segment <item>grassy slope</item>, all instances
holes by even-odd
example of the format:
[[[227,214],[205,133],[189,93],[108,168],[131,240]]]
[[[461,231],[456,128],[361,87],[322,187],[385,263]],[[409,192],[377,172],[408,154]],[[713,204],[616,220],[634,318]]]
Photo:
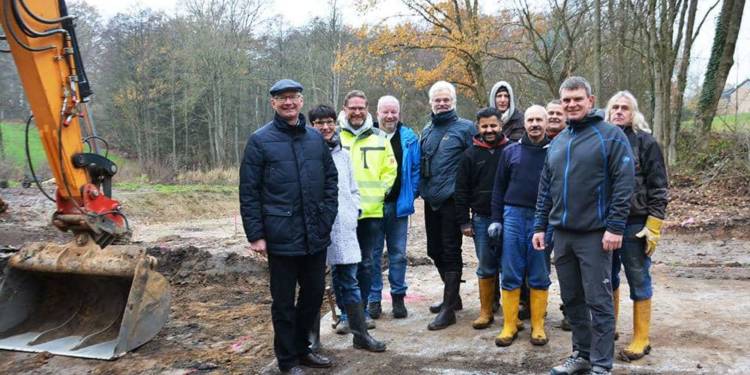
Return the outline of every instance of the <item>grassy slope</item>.
[[[20,124],[0,123],[0,127],[2,130],[4,155],[7,160],[23,170],[26,170],[25,137],[24,139],[25,124]],[[36,170],[40,166],[47,163],[45,154],[40,141],[38,133],[35,128],[30,128],[30,135],[29,144],[32,161]]]
[[[24,172],[27,170],[27,161],[25,151],[25,124],[13,123],[0,123],[0,129],[2,129],[3,144],[5,153],[4,157]],[[47,165],[47,160],[46,155],[41,143],[38,132],[33,125],[29,131],[29,145],[31,158],[36,171],[43,165]],[[126,160],[110,152],[108,157],[113,161],[121,168]]]
[[[736,116],[732,114],[733,115],[716,116],[712,123],[712,127],[713,131],[731,131],[741,127],[750,128],[750,113],[741,113]],[[693,129],[693,120],[682,121],[683,128],[689,129]]]

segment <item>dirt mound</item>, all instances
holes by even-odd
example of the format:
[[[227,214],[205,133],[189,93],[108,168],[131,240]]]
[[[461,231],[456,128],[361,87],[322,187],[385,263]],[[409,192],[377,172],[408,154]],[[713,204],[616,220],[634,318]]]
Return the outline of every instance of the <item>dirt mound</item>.
[[[201,284],[214,283],[225,283],[240,282],[250,277],[258,277],[262,278],[266,268],[265,264],[257,258],[240,255],[237,251],[215,250],[208,251],[191,244],[186,246],[171,246],[159,245],[147,247],[147,253],[158,260],[157,271],[163,274],[174,285],[181,285],[195,283]]]

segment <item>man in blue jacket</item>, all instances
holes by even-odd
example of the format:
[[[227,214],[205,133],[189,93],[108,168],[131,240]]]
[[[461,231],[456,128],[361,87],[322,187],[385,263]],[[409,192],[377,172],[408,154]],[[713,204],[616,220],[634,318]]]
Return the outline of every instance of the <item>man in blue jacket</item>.
[[[408,217],[415,212],[414,201],[418,195],[420,158],[420,149],[417,135],[400,121],[400,103],[396,97],[388,95],[380,98],[377,105],[377,116],[378,122],[374,125],[384,132],[390,143],[398,165],[397,176],[390,190],[386,195],[383,210],[383,231],[384,239],[387,244],[388,258],[388,276],[392,301],[392,316],[397,319],[407,318],[408,313],[404,301],[407,290],[406,276],[407,258],[406,253],[408,222]],[[372,253],[372,279],[368,310],[372,318],[378,319],[382,313],[381,302],[383,285],[382,276],[382,267],[383,239],[379,239]]]
[[[573,353],[563,364],[552,369],[551,374],[573,374],[588,371],[593,374],[610,374],[614,352],[614,312],[611,277],[612,251],[621,247],[634,184],[634,164],[627,138],[619,128],[605,122],[603,110],[593,110],[595,100],[589,83],[581,77],[570,77],[560,86],[560,95],[567,118],[567,128],[551,143],[542,173],[536,206],[533,245],[536,250],[545,251],[545,232],[550,224],[554,229],[554,259],[566,314],[572,326]]]
[[[420,142],[421,152],[421,165],[420,193],[425,202],[425,221],[428,255],[433,261],[444,283],[443,300],[440,304],[431,306],[430,310],[439,314],[428,326],[428,330],[440,330],[456,323],[455,310],[463,309],[459,295],[460,283],[463,266],[462,255],[462,234],[457,219],[457,210],[454,197],[456,177],[463,152],[472,145],[476,129],[471,121],[458,117],[455,107],[456,103],[456,91],[453,85],[445,81],[438,81],[429,89],[429,96],[432,112],[430,123],[424,128]]]
[[[298,365],[310,367],[331,367],[331,360],[310,351],[308,334],[320,309],[324,292],[326,249],[330,243],[330,232],[338,210],[338,174],[329,149],[318,131],[306,125],[305,117],[299,112],[303,106],[302,85],[292,80],[283,79],[270,88],[271,104],[275,112],[274,119],[249,137],[240,169],[239,197],[244,229],[252,250],[267,255],[270,273],[270,289],[273,300],[271,310],[274,332],[274,350],[281,372],[298,374],[305,373]],[[299,297],[294,295],[299,284]]]

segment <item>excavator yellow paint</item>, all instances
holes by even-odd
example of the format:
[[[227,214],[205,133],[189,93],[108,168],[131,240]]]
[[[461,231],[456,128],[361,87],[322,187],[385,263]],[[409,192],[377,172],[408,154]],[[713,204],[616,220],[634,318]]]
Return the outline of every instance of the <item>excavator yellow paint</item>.
[[[139,247],[127,245],[101,247],[91,238],[102,229],[97,226],[106,214],[93,213],[79,209],[85,200],[101,194],[84,168],[76,168],[71,157],[83,152],[82,130],[79,123],[80,99],[71,44],[62,33],[33,38],[25,34],[15,18],[13,9],[30,29],[39,32],[60,28],[60,24],[47,24],[36,21],[29,13],[48,20],[60,19],[60,0],[0,0],[0,23],[5,34],[36,122],[49,164],[57,183],[58,210],[55,217],[57,227],[74,232],[76,238],[67,244],[41,243],[28,244],[10,258],[0,286],[0,349],[40,352],[87,358],[110,359],[119,357],[152,339],[166,323],[169,315],[171,298],[168,281],[156,271],[156,260]],[[32,48],[54,47],[44,51],[28,51],[20,43]],[[65,208],[73,209],[74,214],[66,214]],[[23,9],[24,1],[30,10]],[[84,186],[89,189],[84,197]]]
[[[13,20],[13,16],[10,12],[11,2],[16,0],[1,0],[3,5],[0,9],[0,20],[18,70],[20,79],[24,87],[27,98],[34,115],[36,123],[53,175],[61,187],[64,173],[69,186],[82,186],[89,181],[84,170],[75,168],[70,161],[72,154],[83,152],[81,129],[78,123],[79,119],[74,116],[70,125],[61,129],[63,150],[62,163],[57,162],[59,158],[58,138],[57,131],[63,120],[62,108],[66,92],[70,86],[69,77],[74,76],[75,68],[70,58],[64,55],[64,39],[60,34],[39,38],[30,38],[21,31],[18,25],[13,22],[9,25],[5,20]],[[26,3],[32,11],[44,18],[55,19],[60,17],[57,0],[27,0]],[[51,26],[40,23],[21,11],[24,21],[35,30],[47,30]],[[41,52],[33,52],[22,49],[10,34],[15,34],[21,42],[29,46],[39,48],[53,45],[53,49]],[[80,201],[81,192],[76,189],[70,189],[70,196]],[[69,196],[68,189],[63,188],[59,191],[65,198]],[[77,92],[77,83],[71,84]],[[74,93],[68,93],[71,98],[76,97]]]

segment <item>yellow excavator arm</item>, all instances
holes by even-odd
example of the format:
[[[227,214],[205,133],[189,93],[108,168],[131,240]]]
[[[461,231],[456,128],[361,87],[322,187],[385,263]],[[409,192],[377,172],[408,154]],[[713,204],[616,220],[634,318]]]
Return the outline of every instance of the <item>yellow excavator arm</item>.
[[[89,358],[110,359],[118,357],[152,339],[166,322],[170,303],[169,285],[165,278],[155,271],[157,261],[141,248],[111,244],[129,233],[128,223],[118,202],[111,198],[111,181],[118,167],[104,155],[97,153],[97,136],[87,109],[91,94],[75,36],[74,17],[69,15],[65,0],[0,0],[0,23],[8,51],[12,55],[33,114],[46,155],[57,185],[55,200],[57,207],[52,219],[54,226],[75,236],[68,244],[40,243],[27,244],[10,259],[0,287],[0,349],[41,352]],[[87,142],[92,152],[83,152]]]

